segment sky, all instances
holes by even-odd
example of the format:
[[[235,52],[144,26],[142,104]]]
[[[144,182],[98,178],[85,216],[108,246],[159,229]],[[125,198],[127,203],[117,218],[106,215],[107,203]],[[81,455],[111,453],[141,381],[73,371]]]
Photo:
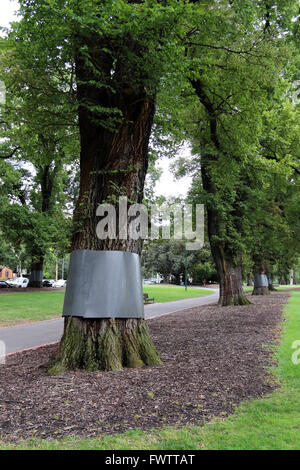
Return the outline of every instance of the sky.
[[[191,183],[191,178],[187,177],[184,177],[176,180],[172,174],[169,170],[169,166],[173,162],[167,158],[162,158],[157,162],[157,166],[163,170],[163,172],[159,180],[156,184],[155,189],[155,193],[158,197],[162,195],[166,197],[175,196],[186,196],[188,190]],[[14,0],[1,0],[0,5],[0,26],[4,27],[8,27],[10,22],[16,20],[16,16],[14,16],[14,12],[18,9],[18,1]]]
[[[7,27],[11,21],[15,20],[14,13],[18,8],[18,2],[15,0],[9,1],[11,0],[1,0],[0,5],[0,25],[3,27]]]
[[[157,167],[163,170],[163,172],[159,180],[156,184],[155,189],[155,194],[159,196],[162,195],[167,197],[170,196],[175,196],[177,197],[182,196],[186,196],[188,191],[191,184],[191,178],[187,176],[179,179],[175,179],[169,168],[175,160],[166,158],[160,158],[156,164]],[[191,156],[190,151],[187,147],[182,148],[184,149],[176,156],[186,156],[188,159]]]

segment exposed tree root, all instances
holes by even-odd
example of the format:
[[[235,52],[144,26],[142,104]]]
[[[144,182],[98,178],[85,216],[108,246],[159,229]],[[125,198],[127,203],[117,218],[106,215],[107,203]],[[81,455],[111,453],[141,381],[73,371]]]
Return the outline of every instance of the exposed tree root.
[[[149,335],[148,328],[146,321],[142,319],[118,319],[114,318],[104,319],[86,319],[79,317],[66,317],[64,331],[59,350],[58,355],[48,367],[49,374],[57,374],[67,370],[79,368],[90,370],[102,370],[106,371],[113,370],[119,370],[125,367],[135,368],[147,365],[149,366],[158,365],[162,363],[151,339]]]
[[[253,295],[269,295],[270,293],[269,288],[266,286],[262,286],[264,287],[254,287],[252,294]]]
[[[220,297],[219,301],[219,305],[222,306],[233,306],[246,305],[250,305],[251,303],[247,296],[243,295],[240,295],[236,296],[224,296]]]

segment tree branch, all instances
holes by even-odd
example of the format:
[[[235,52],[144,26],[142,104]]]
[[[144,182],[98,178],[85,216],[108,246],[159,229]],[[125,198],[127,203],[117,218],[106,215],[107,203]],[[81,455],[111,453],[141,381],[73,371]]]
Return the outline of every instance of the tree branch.
[[[251,53],[251,52],[257,44],[253,44],[248,50],[239,50],[231,49],[225,46],[218,46],[216,45],[199,43],[190,41],[188,44],[189,46],[193,46],[211,48],[217,50],[223,50],[229,53],[241,55],[248,55],[257,57],[263,57],[262,55],[260,56],[256,53],[256,54]]]
[[[0,158],[3,159],[8,159],[13,157],[16,152],[20,149],[20,146],[16,146],[18,147],[15,147],[13,151],[10,154],[6,155],[0,155]]]

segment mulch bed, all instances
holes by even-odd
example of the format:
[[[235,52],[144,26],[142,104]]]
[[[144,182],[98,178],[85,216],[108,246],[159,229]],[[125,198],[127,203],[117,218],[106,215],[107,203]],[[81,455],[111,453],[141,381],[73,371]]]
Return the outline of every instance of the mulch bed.
[[[148,429],[168,425],[200,424],[214,416],[225,416],[234,411],[236,405],[242,401],[271,392],[276,387],[265,367],[271,365],[271,355],[266,345],[278,340],[283,307],[290,295],[285,292],[275,292],[269,296],[250,298],[254,305],[239,307],[221,307],[210,305],[189,309],[149,321],[150,331],[163,361],[163,366],[130,369],[114,372],[100,372],[72,371],[59,376],[47,376],[44,365],[58,346],[53,345],[8,356],[6,365],[0,365],[0,439],[10,441],[31,437],[56,438],[73,435],[82,436],[94,436],[109,433],[121,432],[134,428]]]

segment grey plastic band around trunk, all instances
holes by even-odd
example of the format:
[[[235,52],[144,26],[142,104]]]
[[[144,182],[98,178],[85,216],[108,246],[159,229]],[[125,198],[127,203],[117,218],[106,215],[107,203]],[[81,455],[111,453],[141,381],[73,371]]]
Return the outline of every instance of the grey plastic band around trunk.
[[[87,318],[144,318],[144,308],[140,262],[140,258],[138,254],[129,252],[115,251],[76,250],[71,253],[68,278],[63,311],[63,316],[75,316]]]
[[[267,275],[263,274],[259,274],[258,273],[254,274],[254,287],[268,287],[268,279]]]

